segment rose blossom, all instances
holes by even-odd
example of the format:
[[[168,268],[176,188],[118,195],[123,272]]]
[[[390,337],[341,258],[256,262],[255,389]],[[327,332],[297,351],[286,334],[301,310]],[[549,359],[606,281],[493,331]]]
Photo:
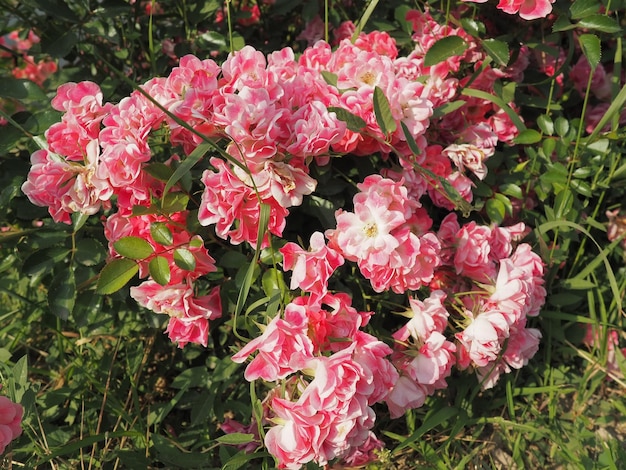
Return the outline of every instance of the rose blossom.
[[[4,396],[0,396],[0,454],[1,456],[10,442],[20,436],[22,432],[22,428],[21,424],[23,413],[23,407],[19,404],[13,402],[8,398]]]
[[[328,280],[335,270],[344,263],[344,258],[335,250],[329,247],[325,243],[322,232],[316,232],[311,235],[310,242],[310,250],[306,251],[296,244],[292,242],[287,243],[280,251],[283,256],[283,266],[285,270],[292,270],[293,272],[291,279],[290,289],[294,290],[298,287],[303,290],[312,293],[313,297],[320,299],[327,293],[327,286]]]

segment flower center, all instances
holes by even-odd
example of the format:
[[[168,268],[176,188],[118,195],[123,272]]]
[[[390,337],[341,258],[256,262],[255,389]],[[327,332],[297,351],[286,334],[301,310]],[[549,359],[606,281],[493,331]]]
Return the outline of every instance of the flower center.
[[[375,75],[370,71],[363,73],[360,77],[359,77],[362,82],[366,84],[371,86],[375,84]]]
[[[378,230],[376,224],[372,222],[371,222],[363,226],[363,231],[367,237],[371,238],[375,237],[378,233]]]

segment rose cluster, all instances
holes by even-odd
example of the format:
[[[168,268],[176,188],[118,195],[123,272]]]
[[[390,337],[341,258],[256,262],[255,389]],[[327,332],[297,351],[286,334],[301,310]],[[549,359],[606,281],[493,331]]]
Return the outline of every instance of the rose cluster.
[[[70,224],[72,212],[92,215],[104,209],[107,215],[104,225],[111,260],[133,258],[142,282],[129,293],[143,307],[169,316],[167,335],[181,347],[190,342],[207,346],[209,321],[224,315],[219,286],[205,280],[217,268],[209,244],[192,228],[198,223],[232,245],[246,244],[255,249],[270,247],[272,237],[283,237],[291,210],[317,191],[312,168],[332,170],[334,160],[349,154],[357,157],[380,156],[381,167],[361,181],[350,205],[336,210],[334,226],[312,233],[308,248],[290,240],[280,248],[283,272],[291,272],[289,302],[262,327],[262,333],[247,343],[232,357],[237,363],[249,360],[244,378],[271,383],[257,425],[268,428],[263,442],[282,468],[297,468],[310,461],[324,464],[338,458],[355,465],[365,462],[381,444],[373,433],[375,403],[386,402],[393,418],[422,405],[426,397],[443,388],[454,367],[475,372],[485,389],[494,385],[500,374],[522,367],[537,350],[541,333],[526,326],[527,318],[537,315],[544,300],[542,261],[522,239],[526,232],[522,223],[506,228],[460,221],[453,209],[472,200],[474,183],[487,177],[486,162],[500,145],[510,144],[518,131],[508,115],[490,100],[460,93],[465,87],[490,93],[498,79],[520,79],[526,64],[522,59],[503,69],[492,65],[476,40],[461,28],[439,23],[427,12],[410,11],[406,18],[413,27],[414,50],[401,57],[393,39],[385,32],[361,33],[354,43],[344,38],[335,49],[320,40],[297,57],[289,47],[266,55],[248,46],[230,55],[223,64],[186,55],[167,77],[153,78],[116,104],[106,103],[97,84],[87,82],[62,84],[51,104],[64,116],[46,132],[48,147],[32,154],[33,165],[23,190],[33,203],[48,207],[53,220]],[[329,280],[345,263],[352,263],[376,294],[389,291],[406,296],[408,321],[385,342],[364,330],[374,312],[357,311],[347,293],[331,290]],[[428,66],[425,56],[436,41],[458,35],[467,46],[464,52]],[[188,162],[202,158],[208,149],[220,149],[204,161],[201,197],[195,197],[194,184],[176,171]],[[130,256],[123,246],[134,243],[146,253]],[[223,429],[244,429],[231,421]]]

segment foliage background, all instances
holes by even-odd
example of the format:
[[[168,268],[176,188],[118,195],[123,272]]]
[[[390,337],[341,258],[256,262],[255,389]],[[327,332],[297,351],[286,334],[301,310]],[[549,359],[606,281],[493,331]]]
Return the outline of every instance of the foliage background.
[[[266,454],[243,455],[220,441],[219,423],[229,416],[242,420],[251,415],[250,386],[243,379],[243,367],[230,361],[232,335],[228,317],[212,325],[210,347],[178,349],[162,335],[162,319],[137,307],[125,289],[107,298],[94,294],[94,281],[107,257],[99,217],[91,217],[80,231],[52,222],[45,209],[32,206],[19,190],[28,173],[30,153],[37,149],[36,138],[60,118],[49,102],[59,84],[89,79],[101,84],[106,100],[115,102],[131,91],[129,82],[114,72],[118,70],[135,84],[168,72],[175,63],[161,47],[170,40],[175,54],[223,59],[230,49],[250,44],[267,53],[289,44],[297,52],[307,46],[297,36],[316,15],[325,16],[325,4],[310,0],[278,0],[272,5],[261,5],[260,22],[250,25],[243,3],[230,2],[232,32],[221,1],[177,0],[130,4],[122,0],[0,0],[0,36],[14,30],[34,30],[42,39],[30,52],[36,60],[56,60],[59,69],[40,86],[11,77],[11,68],[23,65],[18,54],[0,61],[0,97],[6,125],[0,128],[0,376],[6,392],[26,408],[24,434],[3,458],[6,468],[203,468],[273,467]],[[522,205],[518,218],[534,228],[533,240],[547,265],[548,302],[535,324],[544,334],[540,351],[527,368],[503,377],[495,388],[482,393],[475,380],[450,380],[451,386],[401,421],[385,418],[385,409],[376,410],[387,449],[371,468],[506,468],[517,467],[618,468],[626,461],[626,409],[623,359],[608,377],[609,329],[615,329],[624,343],[623,297],[626,287],[624,252],[619,240],[608,243],[606,211],[621,208],[626,182],[625,129],[618,119],[626,98],[622,83],[624,2],[557,1],[551,21],[524,22],[497,11],[489,4],[468,6],[467,22],[482,39],[493,33],[514,52],[522,44],[550,57],[559,45],[567,53],[560,67],[566,82],[534,72],[517,89],[502,88],[500,97],[513,96],[529,130],[520,137],[517,146],[504,149],[489,162],[490,177],[474,190],[486,203],[475,216],[488,223],[509,219],[520,198],[533,192],[537,205]],[[580,34],[597,37],[603,63],[614,64],[613,108],[606,114],[610,132],[585,132],[581,116],[594,97],[577,95],[566,75],[581,54]],[[425,5],[406,1],[389,1],[378,4],[364,30],[388,30],[401,47],[411,44],[402,13]],[[250,254],[243,249],[215,255],[222,272],[231,278],[225,295],[234,305]],[[366,2],[333,3],[327,11],[330,26],[362,17]],[[600,339],[592,349],[581,343],[588,323],[601,328]],[[345,161],[345,171],[366,172],[372,160]],[[445,13],[457,5],[433,3],[431,8]],[[306,219],[316,208],[303,207],[299,216]],[[254,285],[252,295],[260,293],[261,285]]]

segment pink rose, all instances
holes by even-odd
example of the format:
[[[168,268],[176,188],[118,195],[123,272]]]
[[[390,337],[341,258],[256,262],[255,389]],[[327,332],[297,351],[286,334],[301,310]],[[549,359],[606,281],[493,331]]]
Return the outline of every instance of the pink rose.
[[[283,266],[285,270],[293,270],[290,289],[294,289],[299,288],[305,291],[310,292],[315,299],[320,299],[326,295],[328,280],[335,270],[344,263],[344,258],[335,250],[325,245],[323,234],[319,232],[316,232],[311,235],[310,242],[310,250],[306,251],[296,244],[291,242],[286,244],[280,251],[283,256]]]
[[[281,319],[279,314],[266,326],[262,334],[248,343],[237,353],[232,358],[233,362],[242,363],[250,355],[257,351],[257,355],[247,367],[244,374],[246,380],[251,381],[260,378],[267,381],[277,381],[303,368],[308,360],[313,357],[313,344],[307,335],[308,329],[308,322],[305,307],[289,304],[285,309],[285,319]]]
[[[0,455],[4,452],[9,443],[21,435],[22,431],[21,423],[23,414],[23,409],[21,405],[13,402],[5,396],[0,396]]]

